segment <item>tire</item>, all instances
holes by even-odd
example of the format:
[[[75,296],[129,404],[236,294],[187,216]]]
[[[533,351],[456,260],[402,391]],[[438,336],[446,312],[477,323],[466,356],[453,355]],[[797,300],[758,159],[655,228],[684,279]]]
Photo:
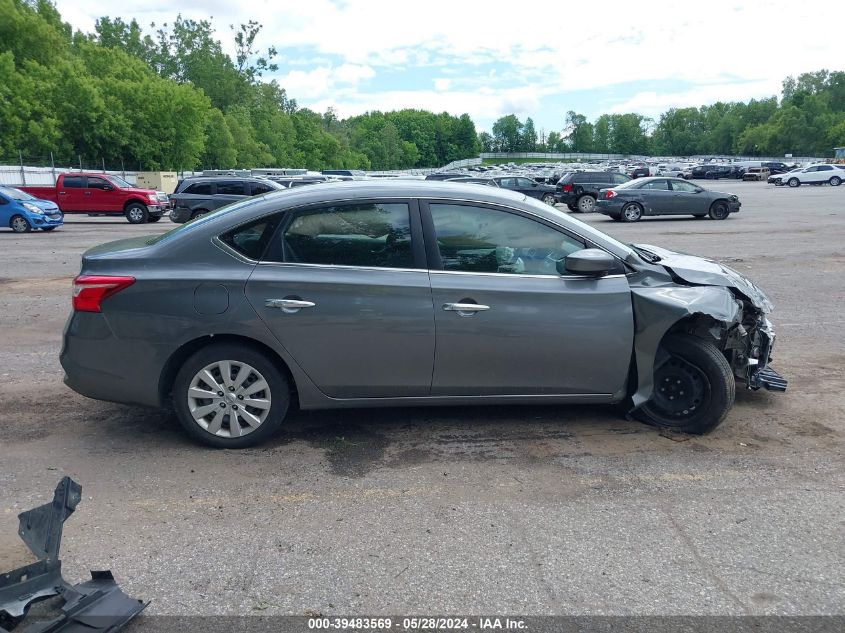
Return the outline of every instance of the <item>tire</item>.
[[[594,211],[596,202],[595,198],[588,194],[584,194],[578,198],[577,203],[577,211],[581,213],[589,213]]]
[[[713,180],[716,178],[714,173],[712,172],[706,172],[705,175],[705,179],[708,180]]]
[[[55,226],[50,226],[48,227],[43,227],[41,230],[45,232],[49,232],[54,230],[59,227]]]
[[[125,209],[125,215],[130,224],[142,224],[147,222],[149,218],[149,213],[145,205],[135,202],[134,202],[127,205]]]
[[[18,214],[12,217],[9,222],[9,226],[14,232],[19,233],[26,233],[31,232],[32,228],[30,224],[27,219],[23,216]]]
[[[715,201],[711,206],[708,214],[711,219],[716,220],[723,220],[727,219],[730,213],[729,207],[726,202],[722,201]]]
[[[180,367],[173,385],[173,402],[180,424],[193,439],[215,448],[241,448],[260,444],[280,429],[290,405],[290,385],[285,376],[265,354],[249,346],[232,343],[210,344],[193,355]],[[253,385],[260,386],[261,381],[265,384],[263,389],[248,391]],[[190,394],[209,393],[209,398],[195,397]],[[244,403],[250,396],[257,407]],[[228,380],[222,375],[228,365],[229,369]],[[233,414],[237,424],[236,428],[232,423]],[[201,415],[206,408],[208,413]]]
[[[654,370],[654,392],[651,399],[640,409],[644,421],[657,426],[691,434],[703,434],[715,428],[723,421],[734,402],[736,386],[732,370],[725,356],[711,343],[688,334],[671,334],[660,345],[669,355],[668,360]]]
[[[549,193],[543,196],[542,199],[543,202],[551,206],[555,206],[555,202],[554,195]]]
[[[830,178],[829,183],[832,186],[838,186],[841,184],[842,180],[839,176],[834,176]]]
[[[154,223],[159,222],[162,218],[164,216],[149,216],[148,218],[148,222],[150,223]]]
[[[196,209],[191,212],[190,220],[193,220],[205,214],[209,213],[209,211],[205,209]]]
[[[642,206],[637,203],[630,202],[626,204],[622,209],[621,220],[625,222],[637,222],[642,218],[643,212]]]
[[[797,178],[793,177],[789,179],[787,183],[789,187],[795,188],[800,186],[800,182]]]

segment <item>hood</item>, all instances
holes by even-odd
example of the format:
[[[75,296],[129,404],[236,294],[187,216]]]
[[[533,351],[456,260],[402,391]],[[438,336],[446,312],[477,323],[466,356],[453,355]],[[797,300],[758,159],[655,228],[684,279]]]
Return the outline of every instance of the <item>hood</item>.
[[[765,293],[751,281],[736,271],[713,260],[695,256],[683,254],[647,244],[635,245],[658,255],[662,260],[656,264],[664,267],[670,272],[684,281],[691,284],[727,287],[734,289],[743,295],[756,307],[765,313],[770,313],[773,309],[773,305]]]
[[[146,189],[134,187],[129,188],[121,188],[121,191],[140,195],[145,196],[150,196],[157,197],[157,192],[152,189]]]
[[[45,211],[57,211],[58,207],[56,203],[51,201],[37,198],[30,200],[17,201],[20,203],[27,203],[35,206]]]

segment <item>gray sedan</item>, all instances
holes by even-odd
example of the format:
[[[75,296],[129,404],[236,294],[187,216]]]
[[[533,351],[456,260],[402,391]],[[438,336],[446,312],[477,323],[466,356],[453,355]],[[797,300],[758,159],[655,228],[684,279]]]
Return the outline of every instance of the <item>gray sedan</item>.
[[[716,220],[724,220],[732,213],[739,212],[741,204],[737,196],[729,193],[711,191],[683,179],[659,177],[651,177],[629,181],[616,187],[600,190],[595,211],[605,214],[618,221],[632,222],[639,221],[643,216],[660,215],[692,215],[696,217],[709,217]]]
[[[296,189],[245,199],[158,236],[130,238],[96,247],[83,254],[81,275],[74,282],[73,311],[67,323],[61,357],[67,386],[90,398],[154,406],[172,405],[187,434],[211,446],[238,448],[261,442],[281,427],[291,405],[306,409],[412,405],[534,403],[628,403],[628,412],[652,424],[692,433],[707,432],[723,420],[734,402],[735,384],[783,391],[786,383],[769,365],[774,336],[767,315],[772,307],[764,293],[746,278],[718,263],[646,245],[625,245],[535,199],[500,189],[436,181],[356,181]]]

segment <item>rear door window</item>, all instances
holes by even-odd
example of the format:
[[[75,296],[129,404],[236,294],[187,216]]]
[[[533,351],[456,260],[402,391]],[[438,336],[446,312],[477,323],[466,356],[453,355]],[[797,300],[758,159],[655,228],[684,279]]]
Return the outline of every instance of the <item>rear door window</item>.
[[[63,187],[68,188],[85,188],[85,177],[77,176],[66,176],[63,180]]]
[[[369,203],[337,205],[295,212],[282,233],[282,254],[285,263],[293,263],[386,268],[414,268],[409,205],[405,203],[376,203]]]
[[[243,181],[219,181],[217,184],[216,193],[219,195],[247,195],[246,190],[246,183]]]

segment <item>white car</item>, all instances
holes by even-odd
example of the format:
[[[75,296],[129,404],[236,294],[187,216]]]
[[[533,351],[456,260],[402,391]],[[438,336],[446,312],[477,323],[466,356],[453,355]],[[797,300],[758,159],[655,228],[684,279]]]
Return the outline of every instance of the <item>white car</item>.
[[[828,183],[832,186],[839,186],[845,178],[845,171],[836,165],[826,164],[818,164],[806,167],[801,170],[796,170],[788,173],[781,176],[781,183],[793,187],[798,187],[803,184],[819,184]]]

